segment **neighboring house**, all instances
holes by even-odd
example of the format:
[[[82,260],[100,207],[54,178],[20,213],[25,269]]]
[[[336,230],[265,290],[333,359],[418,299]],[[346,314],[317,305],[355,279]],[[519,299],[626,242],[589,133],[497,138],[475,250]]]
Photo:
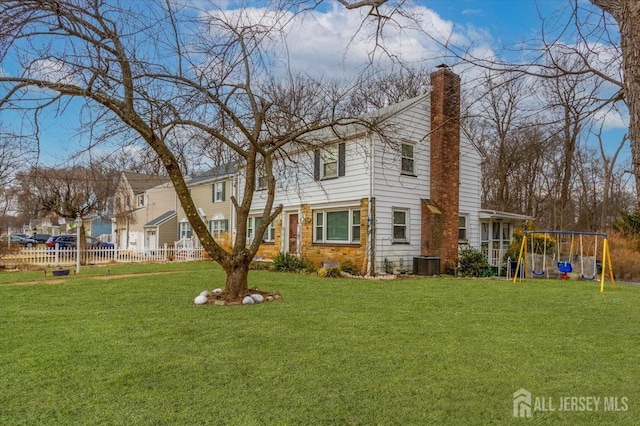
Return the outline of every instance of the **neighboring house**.
[[[167,177],[126,172],[123,172],[116,187],[113,203],[114,216],[113,221],[113,241],[121,248],[145,248],[144,224],[154,220],[168,211],[176,209],[175,192]]]
[[[376,274],[392,269],[396,272],[411,271],[414,257],[421,255],[439,257],[441,272],[454,265],[461,247],[469,246],[485,250],[494,264],[498,265],[515,229],[527,216],[481,210],[481,174],[479,153],[460,132],[460,81],[457,75],[444,66],[431,74],[432,92],[376,111],[369,117],[381,120],[394,137],[393,143],[357,126],[339,139],[329,133],[323,147],[312,152],[291,153],[297,163],[306,163],[313,172],[305,174],[293,164],[280,167],[275,205],[283,204],[284,210],[262,237],[264,242],[258,253],[259,257],[271,258],[281,251],[301,256],[317,266],[350,260],[366,274]],[[249,239],[254,238],[253,231],[260,220],[266,197],[264,191],[256,191],[248,226]]]
[[[228,164],[214,168],[205,175],[189,179],[187,183],[191,196],[203,222],[207,225],[209,231],[219,244],[230,249],[232,238],[232,225],[235,221],[235,214],[231,200],[234,190],[233,183],[236,169],[234,165]],[[178,223],[177,241],[193,241],[194,245],[199,245],[199,241],[194,234],[182,208],[178,203],[177,215]]]
[[[130,179],[125,175],[121,182],[123,189],[119,188],[118,193],[127,195],[136,200],[135,206],[124,211],[120,208],[120,214],[116,214],[116,231],[120,248],[132,249],[157,249],[167,244],[172,245],[177,242],[196,246],[200,244],[193,234],[192,228],[187,220],[171,182],[150,176],[146,180],[141,178],[137,181],[137,189],[130,188]],[[230,166],[222,166],[212,170],[206,175],[187,179],[187,184],[193,200],[203,220],[207,225],[209,230],[223,246],[230,241],[230,231],[233,220],[233,211],[230,199],[232,188],[232,178],[234,169]],[[126,200],[122,197],[120,201],[114,204],[121,207],[125,205]]]

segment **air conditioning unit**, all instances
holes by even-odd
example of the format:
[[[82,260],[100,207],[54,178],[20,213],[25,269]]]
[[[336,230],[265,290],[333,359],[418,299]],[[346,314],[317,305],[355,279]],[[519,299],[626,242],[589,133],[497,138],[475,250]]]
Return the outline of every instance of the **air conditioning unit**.
[[[436,275],[440,275],[440,257],[432,256],[419,256],[413,258],[413,274],[416,275],[432,276]]]

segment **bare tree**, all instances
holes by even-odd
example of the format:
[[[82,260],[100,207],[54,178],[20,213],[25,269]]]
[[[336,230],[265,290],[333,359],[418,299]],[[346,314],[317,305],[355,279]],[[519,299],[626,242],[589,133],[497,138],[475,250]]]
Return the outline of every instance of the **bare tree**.
[[[17,179],[22,190],[20,194],[20,203],[23,209],[37,207],[41,214],[53,214],[66,219],[85,218],[91,214],[104,209],[108,199],[113,191],[115,183],[115,175],[104,172],[101,167],[95,165],[87,167],[77,166],[61,169],[34,167],[27,172],[19,175]],[[80,239],[78,243],[81,249],[85,249],[86,243],[84,223],[80,229]]]
[[[256,185],[257,169],[261,169],[268,186],[263,218],[255,233],[261,236],[283,207],[273,205],[276,186],[274,170],[278,157],[298,145],[307,146],[316,142],[310,135],[319,130],[360,123],[375,131],[375,123],[340,117],[340,98],[321,90],[305,91],[292,79],[280,86],[266,83],[278,79],[271,72],[270,62],[281,46],[280,30],[293,14],[310,5],[303,2],[280,2],[274,7],[265,4],[264,16],[256,17],[240,9],[227,12],[219,11],[214,1],[207,10],[192,5],[147,1],[114,3],[104,0],[1,0],[0,5],[0,57],[17,62],[21,74],[0,76],[3,92],[0,109],[14,104],[37,112],[71,98],[82,99],[112,138],[125,136],[143,142],[153,149],[171,181],[187,218],[205,250],[226,271],[225,297],[233,298],[247,292],[248,268],[260,245],[260,238],[246,246],[247,221]],[[186,135],[195,134],[225,146],[241,159],[244,182],[241,199],[232,198],[237,220],[237,234],[234,247],[228,252],[214,240],[197,211],[186,185],[181,160],[172,147]],[[302,97],[293,102],[289,95],[292,91]]]

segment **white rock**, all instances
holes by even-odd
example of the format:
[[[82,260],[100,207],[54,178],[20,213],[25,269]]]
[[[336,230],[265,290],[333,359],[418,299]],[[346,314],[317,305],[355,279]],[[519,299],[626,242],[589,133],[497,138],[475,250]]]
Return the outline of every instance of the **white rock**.
[[[250,296],[256,303],[260,303],[264,302],[264,297],[260,294],[251,294]]]
[[[215,295],[219,295],[222,294],[223,290],[221,288],[217,288],[212,291]]]
[[[206,289],[204,292],[203,290],[200,294],[200,296],[205,296],[205,297],[209,295],[209,293]]]
[[[199,305],[206,304],[208,300],[207,296],[201,294],[194,299],[194,303],[197,305]]]
[[[250,305],[255,303],[254,299],[250,296],[246,296],[242,301],[242,304],[245,305]]]

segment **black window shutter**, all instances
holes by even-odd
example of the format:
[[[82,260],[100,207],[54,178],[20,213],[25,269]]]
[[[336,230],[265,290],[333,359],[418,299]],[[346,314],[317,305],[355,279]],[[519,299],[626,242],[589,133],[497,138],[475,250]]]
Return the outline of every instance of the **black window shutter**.
[[[338,176],[343,177],[341,176],[345,176],[345,143],[340,143],[338,146]]]
[[[225,201],[226,199],[226,182],[222,182],[222,188],[221,201]]]
[[[321,150],[318,149],[314,150],[314,180],[316,181],[320,180],[320,151]]]
[[[211,201],[214,202],[215,202],[215,195],[216,189],[216,185],[214,182],[211,186],[212,192],[211,190],[212,194]]]

